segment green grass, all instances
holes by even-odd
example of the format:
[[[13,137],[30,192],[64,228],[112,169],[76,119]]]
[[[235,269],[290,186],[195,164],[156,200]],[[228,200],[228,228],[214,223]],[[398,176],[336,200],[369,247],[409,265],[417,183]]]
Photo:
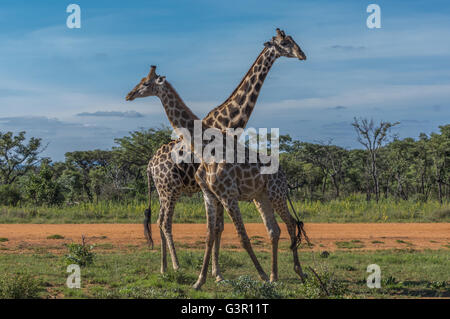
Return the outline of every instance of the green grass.
[[[9,239],[4,237],[0,237],[0,242],[5,242],[9,241]]]
[[[58,234],[54,234],[54,235],[47,236],[47,239],[64,239],[64,236]]]
[[[209,274],[207,282],[199,292],[190,287],[196,281],[203,254],[203,250],[179,250],[180,263],[183,270],[175,273],[171,270],[165,275],[159,274],[160,262],[160,250],[130,249],[122,252],[112,251],[106,253],[96,252],[95,263],[81,269],[81,289],[70,289],[66,287],[67,274],[66,270],[67,264],[63,256],[45,252],[30,254],[0,254],[0,272],[3,278],[16,278],[26,271],[27,275],[17,285],[12,279],[8,282],[6,291],[11,291],[9,297],[18,296],[48,298],[56,297],[73,298],[321,298],[326,296],[321,289],[312,273],[308,271],[308,266],[312,266],[323,280],[332,298],[383,298],[426,297],[450,297],[448,277],[448,262],[450,255],[449,250],[434,250],[416,251],[409,249],[374,251],[341,251],[331,252],[327,258],[319,258],[319,252],[301,252],[300,257],[303,267],[309,276],[306,284],[302,284],[293,270],[292,255],[287,249],[279,253],[279,281],[275,284],[265,284],[259,281],[256,270],[245,252],[223,250],[220,257],[223,275],[227,281],[218,285]],[[370,289],[366,286],[367,270],[368,264],[377,264],[381,267],[382,289]],[[270,253],[257,251],[258,258],[266,271],[270,269]]]
[[[350,241],[339,241],[335,242],[336,246],[339,248],[351,249],[356,248],[362,248],[366,246],[359,240],[352,240]]]
[[[325,202],[304,200],[305,201],[294,201],[294,208],[301,213],[302,219],[307,222],[336,222],[340,223],[375,222],[450,222],[450,202],[441,204],[437,201],[432,200],[425,203],[417,201],[397,201],[389,199],[382,199],[378,204],[374,201],[367,202],[362,195],[355,195],[339,200],[333,200]],[[52,207],[24,205],[16,207],[0,206],[0,223],[141,223],[143,216],[143,211],[148,207],[145,201],[132,200],[125,202],[102,201],[97,203],[81,203],[68,206]],[[195,195],[191,198],[182,197],[176,206],[174,221],[178,223],[205,223],[205,217],[204,205],[200,196]],[[253,203],[241,202],[240,207],[244,222],[261,222],[260,216]],[[156,222],[159,209],[159,203],[155,195],[152,205],[152,222]],[[231,222],[226,213],[226,221]]]
[[[398,243],[404,244],[408,246],[412,246],[414,245],[410,242],[409,242],[402,240],[396,240],[397,244]]]

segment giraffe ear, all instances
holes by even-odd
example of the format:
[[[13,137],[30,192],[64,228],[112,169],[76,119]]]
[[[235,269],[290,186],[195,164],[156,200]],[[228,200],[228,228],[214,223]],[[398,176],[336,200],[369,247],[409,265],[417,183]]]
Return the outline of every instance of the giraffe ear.
[[[166,77],[164,76],[158,76],[158,77],[155,82],[156,84],[161,85],[165,83],[166,79]]]

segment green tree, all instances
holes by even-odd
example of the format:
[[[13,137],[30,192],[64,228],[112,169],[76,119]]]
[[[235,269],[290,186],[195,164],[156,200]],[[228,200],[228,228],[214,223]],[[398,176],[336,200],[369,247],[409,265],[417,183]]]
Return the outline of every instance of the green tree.
[[[60,204],[64,201],[64,197],[62,192],[62,188],[54,178],[54,173],[52,170],[51,166],[45,164],[40,167],[39,173],[35,174],[30,174],[27,179],[24,186],[25,193],[27,198],[35,203],[35,204],[40,205],[44,204],[49,205],[56,205]]]
[[[91,202],[93,199],[93,193],[91,189],[91,185],[90,170],[100,167],[106,167],[112,164],[113,158],[113,152],[106,150],[96,150],[88,151],[81,151],[69,152],[65,154],[66,160],[66,164],[68,168],[71,172],[72,178],[82,177],[75,181],[81,184],[83,192]]]
[[[25,132],[21,132],[16,135],[12,132],[8,132],[4,133],[0,132],[0,184],[7,184],[9,185],[16,181],[18,177],[23,176],[28,172],[36,165],[40,162],[39,154],[43,152],[46,148],[41,146],[41,139],[32,137],[26,142]]]
[[[138,131],[130,132],[130,135],[120,138],[116,138],[115,143],[119,145],[113,148],[115,161],[117,167],[115,171],[111,171],[116,179],[120,177],[123,179],[121,183],[123,185],[127,184],[129,188],[134,188],[136,193],[145,193],[146,187],[146,168],[149,161],[158,149],[163,145],[171,141],[171,136],[172,130],[166,127],[158,129],[151,128],[149,129],[142,129]],[[129,179],[126,184],[125,179]]]
[[[377,127],[372,119],[370,120],[363,118],[358,119],[355,117],[352,124],[357,134],[357,141],[364,146],[368,153],[368,170],[373,182],[373,191],[378,202],[380,193],[378,169],[378,155],[381,148],[388,143],[390,138],[389,134],[392,127],[396,126],[399,122],[392,123],[381,121]]]
[[[438,193],[438,199],[442,204],[444,194],[443,190],[443,186],[449,184],[450,170],[450,124],[443,126],[439,126],[441,133],[442,134],[432,133],[430,139],[430,147],[434,165],[433,166],[434,173],[437,185]]]

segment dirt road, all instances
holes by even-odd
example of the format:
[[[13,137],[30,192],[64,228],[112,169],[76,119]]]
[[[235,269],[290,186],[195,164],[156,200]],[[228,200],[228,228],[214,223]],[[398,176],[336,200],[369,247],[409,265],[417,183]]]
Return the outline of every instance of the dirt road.
[[[450,249],[450,223],[435,223],[341,224],[307,223],[305,228],[314,246],[313,250],[328,250],[332,251],[338,249],[370,250],[399,248],[426,249]],[[125,250],[130,248],[145,247],[146,243],[143,234],[142,225],[138,224],[0,224],[0,253],[14,253],[31,252],[37,249],[43,249],[57,253],[65,251],[63,243],[80,242],[83,234],[87,239],[88,243],[96,244],[99,250]],[[180,249],[189,248],[203,249],[206,230],[206,224],[174,224],[173,232],[176,244]],[[266,231],[263,224],[246,224],[247,231],[252,240],[255,249],[266,249],[270,247]],[[240,249],[240,243],[234,228],[233,224],[226,224],[222,239],[222,247],[226,249]],[[280,247],[286,249],[289,245],[288,235],[284,225],[280,225],[282,231],[280,243]],[[156,246],[160,241],[159,231],[156,225],[152,226]],[[47,239],[52,235],[62,235],[64,239]]]

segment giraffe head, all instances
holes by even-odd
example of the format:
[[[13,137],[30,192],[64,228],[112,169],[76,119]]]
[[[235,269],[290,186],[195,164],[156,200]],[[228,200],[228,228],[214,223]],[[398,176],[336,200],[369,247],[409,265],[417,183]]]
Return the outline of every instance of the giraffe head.
[[[284,32],[278,28],[276,29],[277,35],[273,37],[271,41],[266,42],[264,45],[267,47],[273,47],[277,51],[279,55],[292,58],[297,58],[300,60],[306,60],[306,56],[305,54],[291,36],[286,36]]]
[[[165,76],[160,76],[156,74],[155,69],[156,71],[156,66],[151,66],[149,74],[145,77],[136,85],[134,89],[129,92],[126,97],[126,101],[131,101],[136,98],[140,98],[150,96],[156,96],[158,93],[161,87],[165,82]]]

